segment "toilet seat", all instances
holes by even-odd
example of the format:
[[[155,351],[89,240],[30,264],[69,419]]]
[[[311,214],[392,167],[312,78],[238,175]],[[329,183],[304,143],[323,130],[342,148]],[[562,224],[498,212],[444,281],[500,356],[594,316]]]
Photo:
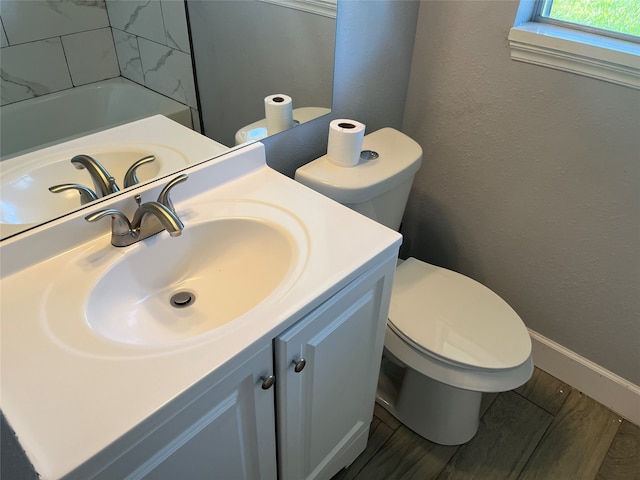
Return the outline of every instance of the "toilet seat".
[[[510,384],[530,374],[532,369],[531,352],[531,342],[527,329],[515,311],[495,293],[481,284],[458,273],[422,262],[414,258],[409,258],[397,267],[391,300],[386,346],[391,353],[412,367],[435,379],[464,388],[479,388],[485,391],[499,390],[504,382]],[[467,377],[475,373],[480,377],[479,386],[477,379],[455,380],[464,372]],[[442,373],[434,376],[434,368]]]

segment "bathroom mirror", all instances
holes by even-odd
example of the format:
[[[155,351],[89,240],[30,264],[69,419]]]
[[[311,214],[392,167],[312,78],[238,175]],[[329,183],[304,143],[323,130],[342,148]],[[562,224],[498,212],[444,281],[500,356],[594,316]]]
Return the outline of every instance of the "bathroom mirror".
[[[204,134],[226,145],[234,145],[250,140],[258,140],[273,132],[267,128],[265,98],[282,93],[289,101],[278,110],[271,112],[276,122],[284,117],[299,124],[329,113],[331,108],[335,41],[335,1],[299,0],[255,0],[231,1],[187,0],[189,20]]]
[[[117,80],[159,91],[163,100],[172,95],[172,87],[184,89],[176,94],[184,107],[175,120],[187,125],[192,123],[210,138],[220,143],[220,154],[237,144],[236,135],[244,126],[259,134],[245,140],[258,140],[268,133],[259,130],[265,122],[265,97],[272,94],[284,94],[292,98],[294,125],[330,113],[332,95],[336,0],[161,0],[139,1],[110,0],[93,2],[79,7],[77,2],[4,0],[0,13],[2,29],[2,127],[9,125],[4,111],[23,103],[12,98],[17,88],[40,101],[47,92],[78,90],[83,87],[72,88],[89,75],[99,79],[106,67],[84,49],[112,38],[115,43],[116,71],[102,77],[122,75]],[[37,222],[20,224],[20,202],[11,204],[1,197],[3,210],[1,240],[61,215],[36,212]],[[12,181],[18,180],[19,188],[30,188],[28,171],[21,179],[7,161],[17,157],[15,153],[3,156],[0,166],[0,180],[8,170],[12,170]],[[51,61],[60,53],[66,69],[58,78],[44,80],[43,67],[51,73]],[[53,130],[44,145],[53,145],[69,139],[69,135],[56,133],[56,126],[62,122],[59,115],[48,122]],[[109,101],[101,105],[91,103],[92,113],[107,116]],[[90,99],[80,96],[67,112],[88,104]],[[143,164],[139,169],[141,184],[148,180]],[[70,213],[84,207],[75,191],[77,206],[64,213]],[[94,188],[87,172],[83,171],[86,176],[85,186]],[[304,110],[304,118],[294,118],[297,109]],[[185,71],[192,81],[191,93],[188,79],[183,79]],[[38,206],[26,205],[31,215]],[[145,54],[157,62],[150,66]],[[35,165],[39,172],[45,172],[41,165]],[[154,30],[153,21],[161,25]],[[135,160],[129,154],[127,163]],[[164,171],[158,177],[173,173]],[[42,127],[29,129],[42,132]],[[10,129],[1,128],[7,135]]]

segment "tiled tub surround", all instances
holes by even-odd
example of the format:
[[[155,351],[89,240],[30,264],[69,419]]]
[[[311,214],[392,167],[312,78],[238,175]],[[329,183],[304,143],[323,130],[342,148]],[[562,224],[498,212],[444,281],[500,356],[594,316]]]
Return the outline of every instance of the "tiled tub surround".
[[[168,0],[133,1],[129,0],[106,0],[118,60],[122,76],[145,85],[153,90],[168,96],[195,109],[197,106],[184,3],[180,1]]]
[[[189,107],[143,87],[122,77],[118,77],[21,101],[3,107],[0,149],[0,156],[3,160],[24,153],[136,120],[160,114],[189,128],[193,127],[191,115]],[[66,113],[73,111],[72,116]]]
[[[183,2],[172,0],[150,0],[146,1],[124,0],[59,0],[55,1],[33,0],[2,0],[0,15],[2,27],[2,60],[1,99],[3,105],[115,77],[122,76],[189,106],[193,116],[197,120],[197,107],[185,11]]]

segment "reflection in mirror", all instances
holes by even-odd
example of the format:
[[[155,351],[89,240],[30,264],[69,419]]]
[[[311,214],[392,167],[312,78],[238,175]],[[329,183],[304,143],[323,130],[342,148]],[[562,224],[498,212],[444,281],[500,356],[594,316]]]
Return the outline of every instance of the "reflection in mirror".
[[[191,112],[188,106],[160,94],[122,77],[118,77],[46,94],[0,106],[1,138],[0,148],[2,160],[4,160],[115,126],[157,114],[162,114],[183,125],[192,128]],[[10,82],[2,82],[2,95],[10,96],[11,86],[4,86]]]
[[[220,28],[215,47],[190,39],[186,3],[180,0],[99,0],[88,2],[61,0],[2,0],[0,19],[2,47],[0,174],[1,238],[63,215],[93,200],[90,191],[99,199],[102,193],[87,169],[76,170],[70,160],[77,155],[89,155],[100,163],[122,191],[127,170],[139,159],[159,152],[144,150],[118,155],[117,166],[94,150],[71,151],[63,158],[41,155],[40,149],[159,113],[200,132],[200,116],[207,136],[221,144],[214,157],[236,144],[236,131],[257,122],[259,129],[265,123],[264,96],[279,92],[291,97],[294,124],[330,111],[335,29],[335,0],[189,1],[189,12],[194,22],[192,10],[214,4],[220,9],[207,29]],[[141,183],[171,173],[156,160],[146,162],[133,172]],[[196,71],[203,93],[197,95],[191,54],[197,57]],[[54,198],[70,204],[54,211],[49,208]],[[24,199],[40,198],[38,204],[23,205]],[[297,110],[311,107],[307,115],[295,115]],[[196,15],[196,22],[206,22],[208,17]],[[59,186],[79,184],[79,188]],[[295,56],[284,58],[291,50]]]
[[[207,160],[230,149],[216,142],[206,141],[206,147],[195,148],[194,143],[204,138],[189,129],[161,115],[155,115],[136,122],[129,123],[16,157],[2,162],[2,199],[0,235],[7,236],[79,209],[83,206],[104,196],[155,178],[165,177],[196,163]],[[91,154],[77,154],[77,152],[88,152]]]
[[[204,134],[228,146],[259,139],[293,125],[307,121],[329,113],[331,108],[336,24],[335,20],[336,0],[261,0],[227,1],[187,0],[195,66]],[[274,105],[273,99],[283,100]]]

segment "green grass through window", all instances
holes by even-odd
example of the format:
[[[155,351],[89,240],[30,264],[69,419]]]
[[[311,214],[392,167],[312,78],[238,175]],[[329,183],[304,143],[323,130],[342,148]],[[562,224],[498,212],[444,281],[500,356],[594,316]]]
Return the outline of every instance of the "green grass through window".
[[[636,36],[640,36],[640,0],[554,0],[548,17],[557,19]]]

